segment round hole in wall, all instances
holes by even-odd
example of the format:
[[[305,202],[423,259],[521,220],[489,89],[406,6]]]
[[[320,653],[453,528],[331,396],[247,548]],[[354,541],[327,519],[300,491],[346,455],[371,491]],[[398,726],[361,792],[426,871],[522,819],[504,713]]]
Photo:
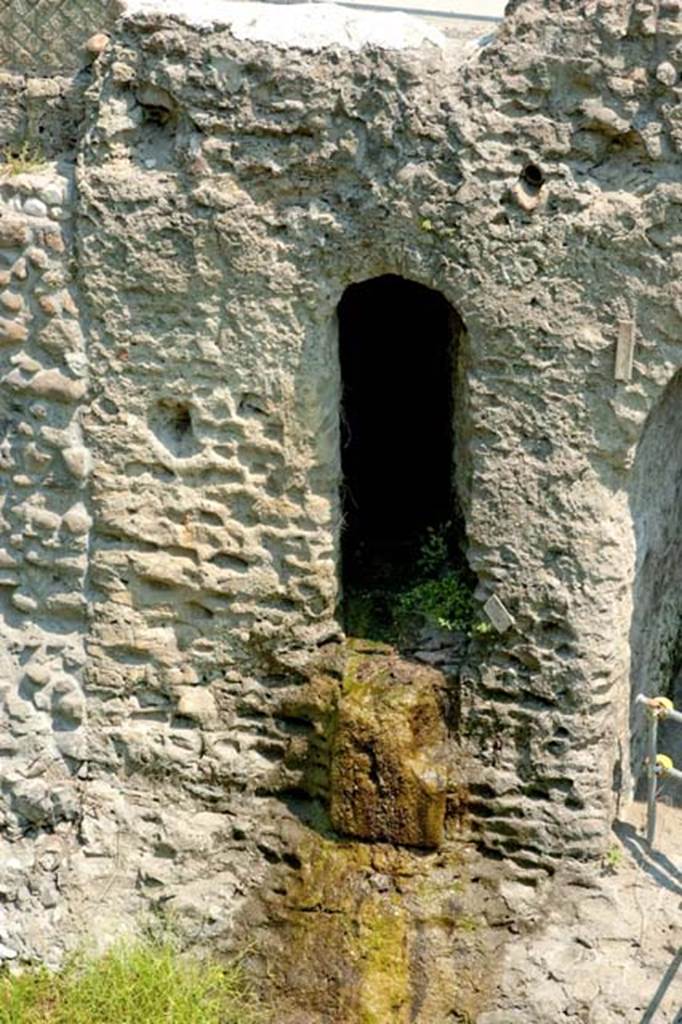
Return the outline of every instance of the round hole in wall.
[[[531,163],[526,164],[521,173],[521,178],[528,187],[537,192],[541,189],[545,181],[544,175],[540,167],[537,164]]]

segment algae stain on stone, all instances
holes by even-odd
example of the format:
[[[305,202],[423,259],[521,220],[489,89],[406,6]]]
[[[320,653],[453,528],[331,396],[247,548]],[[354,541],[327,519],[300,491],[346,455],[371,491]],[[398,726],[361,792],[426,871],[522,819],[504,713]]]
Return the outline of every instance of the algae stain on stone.
[[[286,941],[280,949],[277,962],[280,978],[276,987],[280,995],[287,986],[287,979],[295,981],[296,1003],[325,1020],[348,1024],[405,1024],[409,1021],[410,983],[407,918],[400,898],[392,889],[389,893],[377,892],[373,884],[373,848],[366,844],[328,840],[311,832],[298,849],[302,864],[300,875],[288,893],[284,913],[286,924]]]
[[[404,908],[397,899],[386,903],[371,898],[361,909],[357,947],[362,960],[362,977],[359,996],[359,1019],[362,1024],[384,1024],[389,1021],[399,1024],[408,1024],[411,1000],[407,921]]]

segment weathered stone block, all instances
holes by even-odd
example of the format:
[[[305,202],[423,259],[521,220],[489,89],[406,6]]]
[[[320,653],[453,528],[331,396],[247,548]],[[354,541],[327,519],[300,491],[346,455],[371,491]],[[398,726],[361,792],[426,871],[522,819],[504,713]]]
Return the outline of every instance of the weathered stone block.
[[[341,833],[366,839],[387,841],[411,846],[436,847],[442,842],[445,811],[445,780],[443,748],[446,733],[439,697],[443,677],[437,672],[391,655],[358,655],[350,655],[339,702],[331,753],[331,817],[334,827]]]
[[[30,238],[31,233],[26,221],[22,218],[9,213],[4,213],[0,218],[0,248],[20,248],[27,244]]]

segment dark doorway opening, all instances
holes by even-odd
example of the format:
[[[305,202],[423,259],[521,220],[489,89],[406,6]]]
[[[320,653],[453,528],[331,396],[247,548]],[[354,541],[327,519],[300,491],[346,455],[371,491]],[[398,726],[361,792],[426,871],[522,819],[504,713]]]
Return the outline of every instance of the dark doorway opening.
[[[440,545],[443,554],[458,545],[460,529],[455,519],[453,445],[453,394],[455,343],[462,325],[442,294],[394,275],[386,275],[348,287],[339,305],[339,338],[343,393],[341,417],[344,525],[342,536],[342,564],[346,627],[348,631],[348,603],[358,590],[379,592],[404,587],[413,576],[425,544]]]

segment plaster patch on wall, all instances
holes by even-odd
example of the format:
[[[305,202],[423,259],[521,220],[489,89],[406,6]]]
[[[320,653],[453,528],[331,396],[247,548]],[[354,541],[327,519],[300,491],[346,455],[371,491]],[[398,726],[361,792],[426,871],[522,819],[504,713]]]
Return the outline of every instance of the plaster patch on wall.
[[[176,16],[188,24],[204,28],[227,26],[238,40],[265,42],[280,47],[296,47],[303,50],[316,51],[335,45],[356,52],[367,46],[376,46],[386,49],[402,49],[420,46],[427,42],[443,48],[447,41],[438,30],[414,17],[400,13],[355,12],[330,4],[286,4],[281,6],[263,3],[230,2],[226,0],[207,0],[199,6],[191,0],[126,0],[125,13],[130,16],[159,14]]]

